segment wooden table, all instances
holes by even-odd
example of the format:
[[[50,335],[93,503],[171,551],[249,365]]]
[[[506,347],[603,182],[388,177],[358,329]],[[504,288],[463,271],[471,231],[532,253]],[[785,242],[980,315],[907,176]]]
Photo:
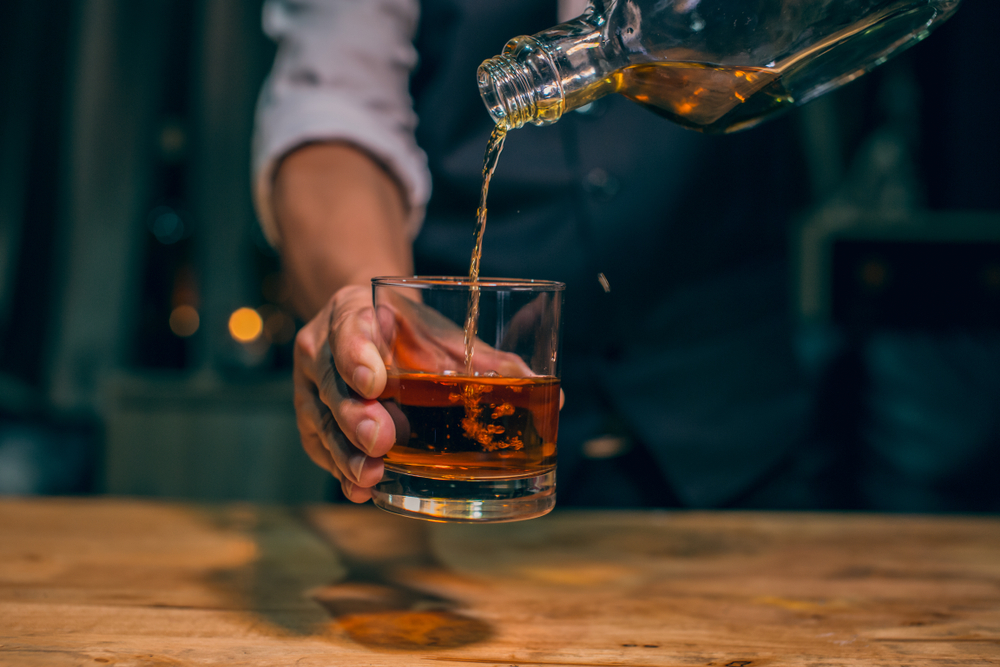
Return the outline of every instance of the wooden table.
[[[490,526],[436,525],[393,517],[368,507],[329,506],[295,510],[241,506],[206,507],[119,499],[0,500],[0,665],[62,667],[224,665],[620,666],[704,665],[710,667],[754,667],[766,665],[1000,665],[1000,519],[750,513],[557,513],[531,522]]]

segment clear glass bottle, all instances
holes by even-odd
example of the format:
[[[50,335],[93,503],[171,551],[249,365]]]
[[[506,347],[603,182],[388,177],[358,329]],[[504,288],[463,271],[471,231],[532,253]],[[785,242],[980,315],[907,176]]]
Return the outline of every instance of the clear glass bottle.
[[[609,93],[618,93],[682,125],[707,132],[726,133],[750,127],[784,108],[805,103],[858,77],[922,39],[956,10],[960,0],[594,0],[582,16],[532,36],[519,36],[509,41],[501,54],[483,62],[477,73],[481,95],[494,121],[510,130],[531,122],[542,126]]]

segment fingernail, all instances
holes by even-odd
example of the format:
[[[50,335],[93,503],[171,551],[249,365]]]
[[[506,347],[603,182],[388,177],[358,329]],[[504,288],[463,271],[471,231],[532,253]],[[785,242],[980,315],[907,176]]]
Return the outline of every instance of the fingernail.
[[[376,443],[380,428],[379,424],[375,421],[370,419],[366,419],[359,424],[356,430],[356,435],[360,444],[370,453]]]
[[[348,465],[354,476],[354,479],[360,482],[361,477],[367,457],[367,456],[361,453],[350,456],[348,460]]]
[[[367,397],[371,394],[374,388],[375,378],[375,373],[369,368],[365,366],[358,366],[355,371],[353,377],[353,383],[355,390]]]

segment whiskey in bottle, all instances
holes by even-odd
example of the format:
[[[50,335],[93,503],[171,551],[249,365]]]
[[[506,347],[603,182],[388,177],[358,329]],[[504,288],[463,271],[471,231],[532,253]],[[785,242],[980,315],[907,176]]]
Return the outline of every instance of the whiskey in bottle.
[[[502,53],[481,63],[477,80],[484,103],[497,125],[515,129],[529,122],[540,125],[556,122],[564,113],[616,92],[686,127],[711,133],[727,133],[751,127],[783,109],[807,102],[858,77],[924,38],[957,9],[960,0],[763,0],[751,3],[739,0],[594,0],[583,16],[534,35],[510,39]]]

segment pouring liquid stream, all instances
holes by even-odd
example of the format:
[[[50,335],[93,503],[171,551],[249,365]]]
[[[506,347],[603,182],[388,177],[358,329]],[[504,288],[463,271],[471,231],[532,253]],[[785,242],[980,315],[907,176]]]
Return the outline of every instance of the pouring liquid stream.
[[[464,330],[465,356],[465,375],[473,376],[473,367],[474,345],[478,330],[480,291],[478,283],[480,270],[483,236],[485,230],[487,214],[487,198],[490,181],[503,148],[507,130],[504,125],[498,123],[493,130],[489,139],[484,157],[483,178],[479,202],[475,232],[475,242],[470,262],[469,279],[471,286],[466,320]]]

